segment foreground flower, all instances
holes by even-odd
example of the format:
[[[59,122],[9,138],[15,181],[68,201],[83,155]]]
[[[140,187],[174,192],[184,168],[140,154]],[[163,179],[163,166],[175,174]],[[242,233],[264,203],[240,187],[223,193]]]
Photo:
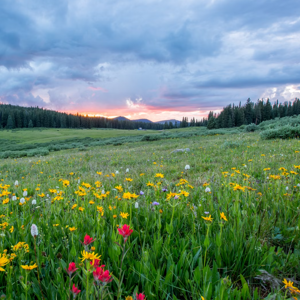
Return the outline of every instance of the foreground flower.
[[[136,294],[136,300],[144,300],[145,299],[145,295],[142,293],[138,294],[137,292]]]
[[[36,264],[32,265],[31,266],[29,265],[21,265],[21,267],[25,270],[30,271],[38,267],[37,266]]]
[[[120,215],[123,219],[128,219],[126,218],[130,215],[127,213],[121,212]]]
[[[204,220],[212,222],[213,218],[212,219],[210,214],[209,217],[203,217],[202,215],[202,217]]]
[[[125,224],[120,228],[118,228],[118,230],[119,234],[123,236],[124,240],[124,242],[126,242],[129,236],[132,234],[133,230],[129,228],[131,227],[130,226],[126,224]]]
[[[158,173],[154,176],[157,178],[164,178],[164,175],[162,173]]]
[[[160,205],[159,204],[159,203],[155,201],[151,204],[154,206]]]
[[[93,252],[88,252],[84,250],[81,252],[82,256],[81,260],[82,262],[86,260],[91,260],[93,263],[93,265],[95,260],[97,260],[95,259],[100,260],[101,255],[96,254]]]
[[[38,236],[38,229],[36,225],[34,224],[32,224],[31,229],[31,235],[34,237]]]
[[[221,212],[220,215],[221,219],[226,220],[224,221],[228,221],[224,213],[225,212]]]
[[[9,262],[10,261],[6,258],[5,254],[0,254],[0,271],[5,271],[2,267],[8,264]]]
[[[291,281],[288,281],[284,278],[283,282],[285,285],[286,290],[288,288],[293,288],[293,284],[295,284]]]
[[[75,299],[77,295],[82,291],[78,289],[75,285],[76,284],[73,284],[71,292],[73,293],[73,298]]]
[[[208,187],[206,187],[205,191],[206,193],[211,192],[210,188]]]
[[[95,259],[94,261],[90,261],[90,265],[95,268],[99,267],[100,263],[100,259]]]
[[[84,242],[83,243],[84,245],[88,245],[95,241],[95,239],[86,234],[84,238]]]
[[[109,271],[107,270],[104,271],[104,269],[105,265],[100,266],[102,267],[98,267],[97,266],[96,271],[93,272],[94,280],[98,282],[101,281],[103,283],[108,283],[112,281],[113,279],[111,275],[109,275]]]
[[[69,265],[68,269],[66,269],[66,270],[70,277],[74,272],[77,272],[75,271],[79,269],[77,267],[76,269],[76,264],[73,262],[72,261]]]
[[[99,206],[97,206],[97,210],[100,214],[102,217],[104,215],[104,211],[103,207]]]

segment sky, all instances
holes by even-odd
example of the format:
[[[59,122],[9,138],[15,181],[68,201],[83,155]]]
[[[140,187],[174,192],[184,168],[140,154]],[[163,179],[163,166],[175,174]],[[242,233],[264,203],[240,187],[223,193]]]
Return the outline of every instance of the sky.
[[[60,111],[112,117],[125,116],[131,119],[147,118],[153,121],[172,119],[180,120],[184,117],[205,118],[210,110],[217,112],[230,103],[245,103],[248,97],[255,102],[260,99],[291,101],[300,96],[300,2],[296,0],[255,0],[251,1],[235,0],[118,0],[42,0],[0,0],[0,102],[25,106],[37,106]]]

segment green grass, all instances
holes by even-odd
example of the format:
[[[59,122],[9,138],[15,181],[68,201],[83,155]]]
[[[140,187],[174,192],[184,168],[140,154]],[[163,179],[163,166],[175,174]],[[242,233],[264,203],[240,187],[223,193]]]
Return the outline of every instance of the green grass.
[[[151,130],[144,131],[142,130],[129,130],[107,129],[49,129],[40,128],[36,129],[31,129],[9,130],[3,130],[0,132],[1,138],[19,143],[44,143],[60,141],[68,139],[83,139],[89,137],[94,139],[127,136],[132,136],[139,135],[147,133],[148,134],[157,133],[157,131]]]
[[[0,160],[1,197],[0,212],[0,254],[7,252],[8,258],[14,252],[12,246],[24,241],[29,247],[29,253],[19,250],[15,252],[17,256],[4,268],[7,272],[0,272],[0,293],[6,294],[6,299],[27,299],[42,299],[41,289],[45,299],[68,299],[70,279],[65,269],[71,262],[75,262],[78,269],[72,281],[81,291],[77,299],[97,299],[99,289],[103,295],[103,299],[123,299],[144,292],[148,300],[161,299],[247,299],[290,299],[291,295],[282,282],[285,277],[299,288],[300,274],[299,264],[300,256],[300,193],[298,168],[300,144],[298,140],[260,140],[257,133],[242,133],[233,135],[193,136],[184,139],[177,138],[148,142],[125,143],[119,146],[104,145],[100,147],[90,147],[83,152],[72,150],[51,152],[48,156]],[[95,248],[94,252],[101,255],[101,262],[112,274],[113,282],[99,288],[94,287],[90,264],[81,261],[84,246],[80,243],[86,234],[96,239],[87,249]],[[122,256],[123,238],[118,234],[117,227],[127,223],[134,230],[125,245],[126,254]],[[30,233],[31,224],[36,224],[39,230],[35,250],[35,240]],[[20,265],[33,265],[36,261],[39,267],[27,273]],[[170,153],[177,148],[191,148],[189,152]],[[126,193],[139,195],[141,190],[145,193],[136,198],[126,199]],[[267,272],[269,279],[261,280],[263,272]],[[128,213],[127,220],[120,217],[121,212]],[[221,211],[225,214],[228,221],[220,219]],[[25,204],[19,205],[21,197],[27,198]],[[120,185],[124,191],[119,192],[114,188]],[[180,199],[173,198],[175,194],[168,196],[170,192],[176,193]],[[213,218],[212,222],[202,219],[209,216]],[[11,200],[13,193],[19,198],[15,201]],[[28,193],[27,197],[22,196],[24,188]],[[103,207],[103,216],[96,208]],[[153,201],[159,202],[158,206],[152,206]],[[19,186],[14,186],[15,180],[19,180]],[[75,227],[76,231],[70,231],[68,227]],[[190,165],[190,170],[185,170],[186,165]],[[38,202],[32,205],[33,198]]]

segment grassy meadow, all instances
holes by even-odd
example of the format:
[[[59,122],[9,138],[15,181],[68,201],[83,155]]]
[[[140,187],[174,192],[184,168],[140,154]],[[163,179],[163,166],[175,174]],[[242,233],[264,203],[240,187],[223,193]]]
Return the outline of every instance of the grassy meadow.
[[[90,146],[83,151],[67,150],[50,153],[46,156],[0,159],[0,172],[0,297],[7,299],[122,299],[165,299],[300,299],[300,195],[300,144],[298,139],[277,140],[262,140],[258,133],[240,133],[227,135],[194,136],[153,141],[126,142],[116,145]],[[1,131],[1,138],[29,142],[44,142],[49,139],[66,139],[65,130],[44,130],[35,134],[21,130],[14,133]],[[82,130],[89,138],[93,134],[118,134],[111,130]],[[171,153],[174,149],[189,148],[190,151]]]
[[[46,143],[51,142],[62,141],[68,139],[80,139],[89,138],[98,139],[107,138],[139,135],[147,133],[147,134],[156,133],[158,132],[154,130],[149,130],[145,131],[141,130],[131,130],[109,129],[77,129],[61,128],[55,129],[49,128],[31,128],[33,129],[28,129],[2,130],[0,134],[1,139],[12,141],[18,143]]]

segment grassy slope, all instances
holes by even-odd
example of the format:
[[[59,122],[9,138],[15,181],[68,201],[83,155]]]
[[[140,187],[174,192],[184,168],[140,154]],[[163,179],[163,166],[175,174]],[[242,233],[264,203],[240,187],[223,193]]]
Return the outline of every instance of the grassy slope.
[[[93,138],[105,138],[125,136],[132,136],[136,135],[157,133],[157,131],[151,130],[144,131],[134,130],[124,130],[112,129],[108,130],[102,129],[32,129],[34,130],[26,129],[21,129],[19,130],[4,130],[0,131],[0,139],[5,139],[15,141],[19,143],[44,143],[54,141],[76,138],[84,138],[88,137]]]
[[[21,185],[15,192],[21,196],[21,189],[28,188],[29,194],[41,204],[41,200],[37,194],[58,186],[65,191],[65,199],[48,206],[44,203],[38,211],[30,210],[29,203],[19,209],[17,203],[12,201],[10,210],[15,212],[7,221],[15,227],[15,232],[2,241],[0,252],[21,241],[26,241],[33,249],[32,238],[19,228],[23,223],[28,231],[31,223],[35,222],[43,233],[39,250],[48,253],[47,258],[40,255],[40,259],[48,266],[42,281],[54,293],[63,292],[63,281],[56,278],[56,269],[73,260],[78,264],[82,247],[78,241],[87,233],[97,238],[95,252],[101,254],[102,263],[117,276],[119,252],[112,242],[120,237],[116,233],[116,224],[130,222],[119,217],[120,212],[131,212],[126,201],[116,201],[113,187],[121,183],[126,191],[138,193],[142,189],[147,197],[139,197],[140,209],[132,211],[132,221],[134,232],[128,244],[132,247],[124,260],[125,284],[123,297],[131,295],[135,287],[146,293],[148,299],[171,299],[168,295],[176,295],[178,299],[199,299],[203,295],[205,299],[218,299],[222,288],[236,287],[241,288],[240,273],[247,279],[252,297],[255,286],[260,288],[261,298],[269,293],[268,284],[261,286],[259,281],[253,278],[259,274],[259,269],[264,269],[281,280],[285,277],[300,280],[298,265],[300,254],[299,231],[299,215],[300,211],[299,192],[296,186],[299,181],[298,174],[275,181],[265,179],[270,174],[280,174],[279,167],[297,171],[293,166],[299,163],[300,146],[297,140],[261,141],[257,133],[220,136],[194,137],[187,139],[176,139],[153,142],[142,142],[117,146],[93,147],[86,152],[63,151],[41,158],[23,158],[15,160],[9,159],[0,161],[3,183],[12,185],[17,178]],[[164,174],[161,187],[167,187],[169,191],[177,191],[183,188],[174,186],[183,176],[195,189],[184,188],[191,194],[175,209],[173,234],[168,234],[166,225],[171,223],[172,210],[162,194],[145,185],[148,181],[156,182],[154,175],[159,172]],[[77,178],[94,185],[95,180],[101,180],[104,190],[112,193],[106,200],[97,200],[93,206],[87,202],[95,198],[90,194],[82,201],[73,193],[77,187]],[[210,231],[210,244],[206,259],[210,268],[217,263],[219,276],[226,279],[228,286],[216,277],[205,283],[203,276],[209,276],[209,270],[202,270],[205,253],[204,241],[207,227],[202,217],[207,210],[214,218]],[[224,211],[228,219],[224,225],[220,250],[216,245],[219,232],[219,211]],[[64,236],[68,237],[70,246],[60,247],[61,260],[51,256],[50,243],[54,249],[62,245]],[[230,181],[253,187],[255,191],[240,192],[231,190]],[[162,228],[158,230],[158,211],[149,210],[154,199],[160,203]],[[96,221],[96,204],[104,207],[103,227]],[[65,200],[77,199],[78,205],[85,207],[84,213],[69,208],[74,204]],[[241,146],[234,148],[223,148],[224,142],[238,142]],[[173,149],[190,147],[191,152],[171,154]],[[70,187],[63,188],[59,178],[70,179]],[[213,195],[205,193],[203,185],[207,181]],[[117,170],[121,173],[114,178],[103,176]],[[64,229],[66,225],[77,227],[73,234]],[[196,219],[190,208],[191,204],[198,206]],[[74,247],[75,255],[70,254],[71,240],[75,240]],[[76,277],[76,284],[84,291],[84,284]],[[34,254],[32,250],[28,255],[28,261],[34,261]],[[23,292],[21,287],[13,287],[18,295]],[[108,204],[116,205],[116,210],[109,211]],[[231,289],[229,299],[238,299]],[[61,228],[51,230],[54,223],[59,223]],[[134,180],[129,184],[124,179],[130,176]],[[187,163],[192,167],[187,173],[184,168]],[[227,178],[222,175],[222,171],[230,172]],[[250,175],[249,181],[245,181],[244,173]],[[116,293],[116,283],[111,283],[112,289]],[[41,184],[39,192],[35,191],[37,184]],[[102,171],[104,175],[98,176],[96,171]],[[16,267],[15,279],[20,275]],[[130,168],[130,175],[125,173],[126,168]],[[112,214],[117,214],[119,218],[113,219]],[[240,170],[240,175],[231,169]],[[199,250],[201,255],[194,260]],[[2,214],[7,213],[3,205]],[[69,172],[75,172],[72,178]],[[243,299],[250,299],[246,294]],[[285,196],[287,187],[289,195]]]

